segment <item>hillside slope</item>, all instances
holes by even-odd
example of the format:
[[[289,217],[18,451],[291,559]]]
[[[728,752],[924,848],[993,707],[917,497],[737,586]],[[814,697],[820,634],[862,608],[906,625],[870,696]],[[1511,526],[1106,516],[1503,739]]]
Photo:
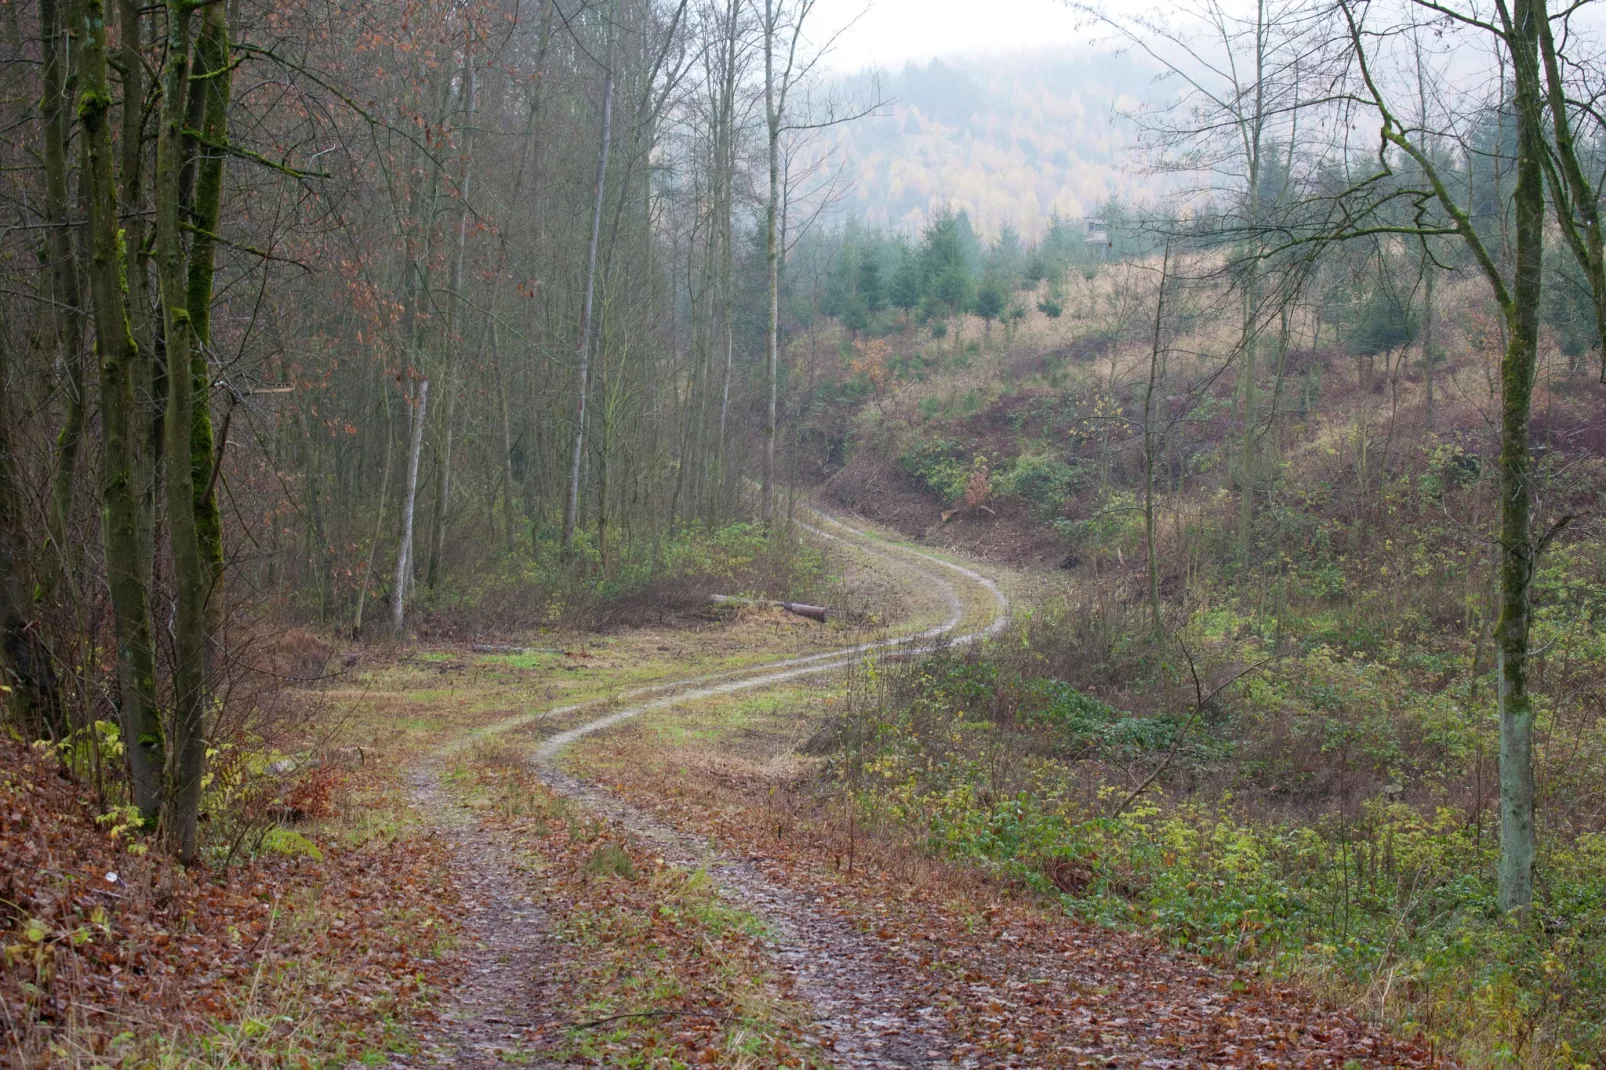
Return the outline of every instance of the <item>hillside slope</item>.
[[[1156,264],[1140,262],[1069,273],[1060,286],[1012,295],[1022,319],[910,322],[891,312],[860,333],[823,327],[794,346],[795,376],[817,385],[800,468],[833,500],[924,541],[1006,561],[1059,567],[1062,580],[1007,643],[935,658],[875,682],[844,717],[836,756],[861,805],[930,853],[1064,894],[1079,914],[1143,929],[1227,962],[1303,979],[1340,1000],[1384,1016],[1470,1066],[1592,1064],[1606,1052],[1606,820],[1597,787],[1606,770],[1606,557],[1596,505],[1606,493],[1606,392],[1547,329],[1533,408],[1537,529],[1554,535],[1537,569],[1534,667],[1542,886],[1534,911],[1509,919],[1497,907],[1499,725],[1494,657],[1500,334],[1480,279],[1440,280],[1433,375],[1408,330],[1365,331],[1364,301],[1338,281],[1260,346],[1247,429],[1244,366],[1229,297],[1207,280],[1170,298],[1155,347]]]
[[[841,208],[854,218],[915,234],[944,203],[966,210],[984,234],[995,234],[1006,223],[1027,234],[1040,233],[1053,211],[1072,218],[1092,214],[1113,196],[1136,202],[1162,189],[1162,180],[1134,176],[1123,169],[1136,142],[1136,129],[1124,117],[1143,103],[1139,94],[1153,87],[1149,75],[1130,57],[1089,52],[1080,54],[1049,53],[943,61],[906,68],[881,80],[880,90],[891,103],[878,114],[838,128],[836,146],[846,161],[852,192]]]

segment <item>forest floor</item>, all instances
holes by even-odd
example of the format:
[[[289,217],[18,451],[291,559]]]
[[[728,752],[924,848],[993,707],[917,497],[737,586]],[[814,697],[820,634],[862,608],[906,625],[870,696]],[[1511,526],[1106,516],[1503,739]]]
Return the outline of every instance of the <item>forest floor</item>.
[[[1002,631],[1014,592],[1031,585],[1029,576],[997,575],[933,556],[865,525],[820,518],[817,534],[835,546],[848,580],[873,605],[897,606],[896,619],[851,629],[752,608],[732,622],[694,630],[645,629],[596,639],[585,650],[423,651],[373,674],[344,696],[352,733],[407,785],[412,813],[437,827],[462,905],[454,981],[440,993],[437,1012],[385,1057],[393,1067],[514,1065],[910,1067],[1079,1066],[1437,1066],[1434,1054],[1302,992],[1215,967],[1147,940],[1071,920],[1058,905],[928,858],[914,845],[865,836],[821,784],[812,738],[828,723],[843,673],[874,674],[875,659]]]

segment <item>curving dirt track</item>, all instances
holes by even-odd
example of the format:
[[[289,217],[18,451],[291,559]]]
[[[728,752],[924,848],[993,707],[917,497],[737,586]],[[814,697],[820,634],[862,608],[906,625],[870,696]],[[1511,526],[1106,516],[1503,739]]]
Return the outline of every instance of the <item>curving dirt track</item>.
[[[948,610],[947,618],[931,628],[804,657],[787,658],[733,672],[667,682],[621,695],[631,702],[545,740],[534,756],[541,776],[553,789],[647,842],[670,863],[706,869],[726,899],[765,922],[771,934],[769,950],[781,971],[792,975],[814,1015],[818,1040],[838,1066],[858,1068],[968,1066],[946,1059],[954,1044],[939,1018],[886,973],[874,943],[841,919],[821,913],[807,897],[763,876],[749,860],[720,853],[704,838],[673,829],[605,791],[560,771],[556,759],[569,744],[654,710],[711,697],[766,688],[840,670],[878,652],[918,653],[936,643],[969,644],[997,634],[1008,622],[1009,600],[993,581],[975,571],[907,547],[897,546],[817,510],[817,524],[803,525],[819,539],[850,544],[856,552],[897,559],[912,576],[935,587]],[[414,799],[424,813],[436,815],[460,865],[457,878],[464,891],[465,924],[480,949],[439,1028],[426,1035],[424,1051],[410,1059],[393,1058],[393,1066],[500,1067],[548,1022],[541,1009],[551,1003],[543,989],[547,939],[542,910],[526,894],[509,846],[477,831],[468,813],[451,800],[442,783],[447,759],[479,741],[516,730],[544,717],[577,715],[587,706],[532,711],[466,734],[438,749],[412,776]],[[960,632],[978,598],[986,607],[975,627]],[[969,588],[970,599],[963,597],[955,581]]]
[[[439,748],[414,774],[414,793],[422,811],[436,815],[455,847],[470,933],[479,949],[442,1022],[417,1055],[392,1065],[474,1067],[542,1064],[543,1038],[558,1025],[547,1008],[564,1005],[550,963],[557,961],[540,904],[532,902],[511,845],[482,830],[444,789],[447,759],[476,742],[556,717],[573,726],[537,746],[529,761],[550,789],[625,832],[671,864],[707,872],[725,900],[765,923],[767,956],[809,1011],[811,1040],[833,1067],[864,1068],[1069,1065],[1155,1067],[1246,1065],[1333,1067],[1438,1065],[1433,1056],[1307,997],[1247,987],[1232,976],[1132,937],[1021,914],[967,952],[955,938],[943,971],[931,968],[932,957],[886,944],[888,930],[872,935],[804,884],[781,880],[759,851],[717,846],[682,820],[677,825],[559,768],[561,753],[577,741],[653,712],[713,697],[755,691],[842,669],[868,656],[980,641],[1008,625],[1010,602],[991,579],[816,512],[815,536],[852,545],[854,552],[896,561],[904,580],[946,607],[942,621],[901,636],[638,689],[606,702],[531,711],[464,735]],[[982,1051],[964,1031],[991,1020],[998,1013],[1005,1027],[1030,1030],[1059,1054],[1003,1058]],[[1041,984],[1054,998],[1019,1002],[1019,992]],[[922,939],[934,925],[923,917],[909,930]],[[1050,1018],[1035,1017],[1061,1002]]]

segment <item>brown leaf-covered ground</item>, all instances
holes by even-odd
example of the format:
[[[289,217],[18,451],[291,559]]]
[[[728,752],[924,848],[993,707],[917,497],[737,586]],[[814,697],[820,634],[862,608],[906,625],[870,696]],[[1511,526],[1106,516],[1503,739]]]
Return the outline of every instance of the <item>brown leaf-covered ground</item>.
[[[47,754],[0,740],[0,916],[6,954],[0,985],[7,1065],[496,1067],[501,1065],[686,1067],[1433,1066],[1434,1054],[1297,990],[1268,986],[1142,939],[1073,922],[1057,905],[924,858],[887,828],[871,835],[848,823],[799,748],[824,713],[819,679],[783,679],[765,666],[848,646],[862,638],[786,617],[757,616],[683,632],[641,631],[570,649],[487,655],[465,648],[404,652],[325,692],[370,761],[333,784],[338,814],[299,828],[312,851],[266,852],[228,870],[181,871],[111,835],[94,798],[62,777]],[[925,565],[891,565],[887,544],[866,538],[883,565],[874,580],[905,598],[910,632],[950,618],[972,632],[993,619],[996,592]],[[559,735],[606,716],[610,729],[555,755]],[[674,684],[713,673],[726,682],[713,689]]]
[[[724,902],[705,872],[676,864],[618,826],[597,820],[544,786],[513,746],[476,747],[453,769],[442,810],[452,806],[468,821],[458,869],[472,907],[464,919],[486,948],[420,1049],[392,1060],[394,1066],[487,1067],[515,1061],[543,1065],[823,1066],[790,977],[766,959],[763,927],[755,917]],[[476,901],[479,888],[497,888],[505,903],[528,903],[520,917]]]
[[[556,1065],[829,1065],[847,1067],[1227,1066],[1408,1067],[1439,1065],[1434,1053],[1295,989],[1268,985],[1139,938],[1077,923],[1054,904],[930,861],[889,835],[842,826],[828,789],[797,751],[823,712],[819,682],[770,671],[755,660],[743,680],[714,689],[688,685],[671,700],[601,703],[546,717],[533,713],[486,727],[477,746],[456,759],[455,804],[480,836],[457,860],[466,883],[506,881],[532,903],[520,940],[486,943],[477,968],[495,976],[498,962],[522,964],[502,1002],[472,988],[449,1009],[433,1049],[419,1052],[412,1065],[491,1065],[491,1060]],[[971,631],[987,620],[986,591],[960,593],[929,568],[911,581],[948,590],[946,602]],[[588,723],[607,729],[582,739]]]
[[[222,873],[201,869],[187,873],[109,830],[92,795],[65,777],[49,754],[0,737],[0,1006],[4,1037],[0,1066],[179,1064],[221,1066],[300,1066],[360,1056],[398,1041],[398,1022],[428,1013],[427,995],[453,979],[444,954],[453,942],[455,893],[439,843],[427,836],[322,837],[321,856],[271,853]]]
[[[768,877],[812,897],[822,917],[841,918],[876,940],[883,977],[940,1014],[947,1024],[953,1062],[989,1066],[1188,1066],[1409,1067],[1442,1065],[1432,1052],[1292,988],[1265,984],[1159,946],[1153,941],[1077,922],[1048,904],[955,867],[933,864],[905,846],[845,826],[822,801],[752,762],[721,760],[704,741],[666,749],[659,733],[631,728],[591,746],[585,765],[622,797],[659,820],[709,837],[723,853],[754,860]],[[743,728],[750,741],[756,729],[749,718]]]

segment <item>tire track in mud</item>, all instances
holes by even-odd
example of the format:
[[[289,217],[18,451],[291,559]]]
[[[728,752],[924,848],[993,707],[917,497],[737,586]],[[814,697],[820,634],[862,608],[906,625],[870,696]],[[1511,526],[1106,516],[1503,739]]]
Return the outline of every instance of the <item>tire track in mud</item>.
[[[818,537],[897,564],[937,587],[950,615],[940,624],[915,633],[624,692],[618,699],[631,703],[546,739],[533,754],[534,769],[550,788],[651,845],[668,863],[705,869],[727,901],[766,923],[768,949],[780,970],[794,978],[797,992],[813,1013],[817,1039],[837,1066],[874,1070],[971,1065],[947,1059],[956,1044],[940,1017],[902,986],[881,961],[875,943],[842,919],[819,910],[819,902],[764,876],[750,859],[718,850],[706,838],[671,828],[609,792],[560,770],[557,759],[570,744],[650,712],[712,697],[759,690],[839,670],[877,652],[919,653],[943,644],[975,643],[999,633],[1009,621],[1010,602],[993,581],[968,568],[909,547],[894,544],[813,509],[819,524],[800,525]],[[451,841],[465,893],[465,925],[481,949],[434,1036],[426,1034],[424,1051],[411,1061],[392,1059],[393,1066],[502,1067],[523,1038],[551,1024],[544,985],[552,983],[540,966],[553,959],[544,914],[531,900],[507,845],[475,829],[468,811],[451,799],[443,784],[447,759],[477,743],[548,718],[607,708],[607,699],[523,714],[463,735],[440,748],[412,774],[413,799],[423,812],[435,815]],[[955,636],[967,613],[966,602],[945,571],[986,593],[994,605],[986,626]]]

